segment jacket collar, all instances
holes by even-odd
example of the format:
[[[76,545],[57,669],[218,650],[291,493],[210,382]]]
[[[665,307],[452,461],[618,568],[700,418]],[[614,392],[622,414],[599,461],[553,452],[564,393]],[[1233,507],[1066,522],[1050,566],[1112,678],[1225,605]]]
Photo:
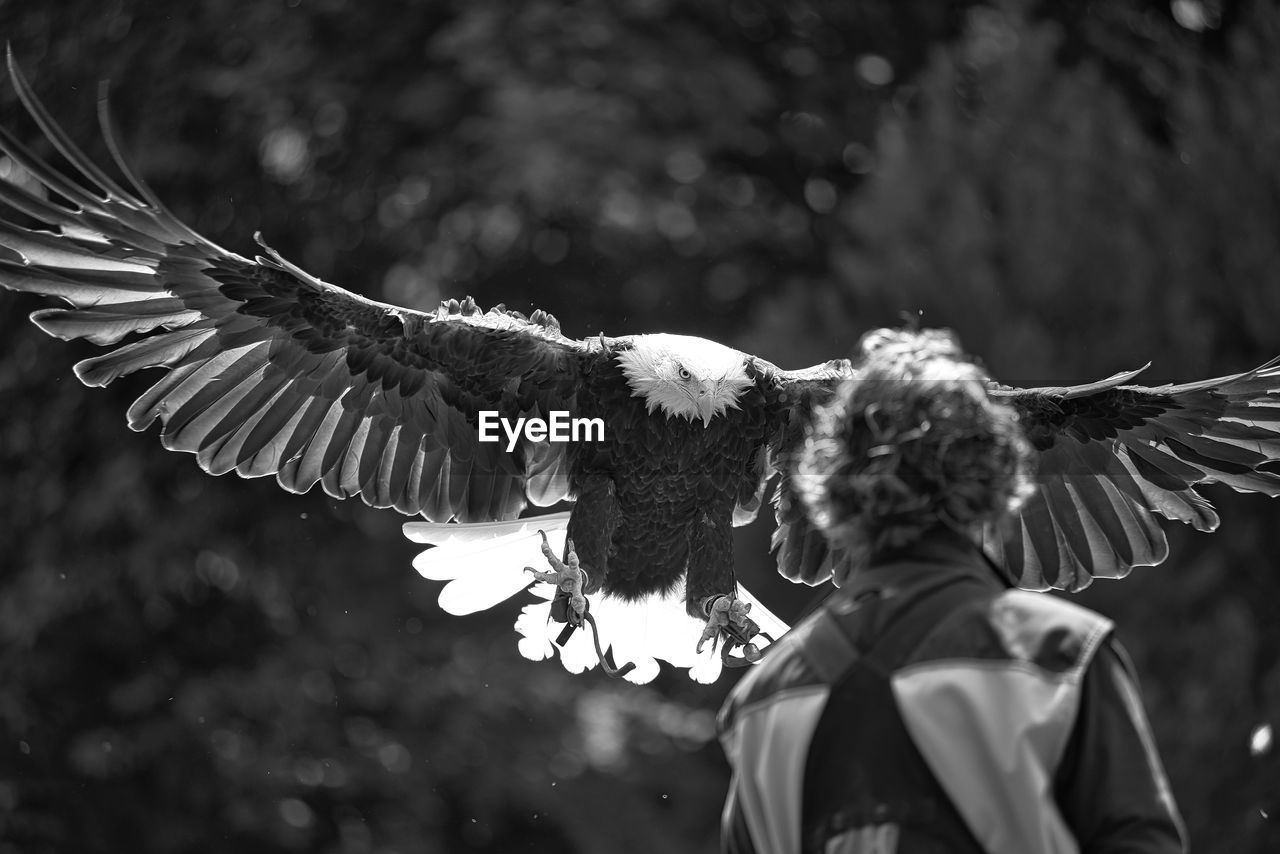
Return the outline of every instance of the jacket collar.
[[[856,599],[869,593],[890,590],[905,592],[922,586],[954,579],[975,581],[998,591],[1011,586],[999,576],[996,569],[978,546],[965,535],[950,528],[940,525],[929,530],[911,545],[874,559],[869,566],[854,573],[842,589],[843,595]]]

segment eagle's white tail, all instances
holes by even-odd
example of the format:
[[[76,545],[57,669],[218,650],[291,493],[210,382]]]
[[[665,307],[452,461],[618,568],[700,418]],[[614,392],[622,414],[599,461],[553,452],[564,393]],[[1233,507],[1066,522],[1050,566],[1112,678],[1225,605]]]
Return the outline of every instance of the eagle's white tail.
[[[569,514],[565,512],[530,519],[465,525],[424,522],[405,522],[404,533],[411,541],[434,545],[414,559],[414,566],[425,578],[447,582],[438,600],[443,610],[451,614],[464,615],[487,609],[519,593],[530,585],[533,576],[523,570],[525,566],[543,567],[538,530],[545,530],[554,553],[561,554],[564,548]]]
[[[567,512],[505,522],[463,525],[409,521],[403,528],[412,541],[434,545],[415,559],[414,566],[426,578],[448,582],[440,594],[440,607],[452,614],[468,614],[494,606],[530,586],[531,577],[523,567],[545,568],[538,531],[545,531],[552,549],[559,555],[564,547],[569,516]],[[706,645],[702,654],[695,651],[705,623],[686,614],[682,587],[663,595],[657,594],[633,602],[597,593],[588,597],[602,649],[610,650],[618,667],[630,662],[637,666],[625,676],[635,683],[647,683],[659,673],[659,659],[688,670],[691,679],[709,684],[720,675],[722,664],[719,653]],[[529,590],[535,601],[524,606],[515,624],[520,652],[532,661],[550,658],[558,647],[564,668],[578,674],[599,663],[588,625],[574,632],[561,648],[554,643],[565,626],[550,619],[550,609],[555,590],[551,584],[537,583]],[[789,627],[761,605],[742,585],[738,585],[738,596],[752,604],[750,615],[767,635],[777,640]],[[754,643],[763,648],[769,640],[760,636]]]

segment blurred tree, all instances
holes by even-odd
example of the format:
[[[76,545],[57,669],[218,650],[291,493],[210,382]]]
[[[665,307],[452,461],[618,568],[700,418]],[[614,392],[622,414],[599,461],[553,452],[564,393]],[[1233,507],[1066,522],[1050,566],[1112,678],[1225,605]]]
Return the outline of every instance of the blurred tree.
[[[664,330],[710,335],[792,366],[844,353],[863,329],[923,311],[925,323],[954,326],[1005,381],[1080,381],[1158,357],[1154,380],[1234,371],[1274,355],[1276,184],[1278,14],[1268,4],[1119,0],[1109,3],[745,0],[685,5],[663,0],[349,4],[341,0],[203,1],[174,9],[133,1],[0,2],[0,27],[50,110],[99,158],[91,83],[112,80],[112,111],[131,159],[180,217],[229,249],[251,253],[253,230],[316,275],[377,298],[423,307],[458,295],[557,312],[570,334]],[[89,392],[70,379],[69,364],[92,349],[49,341],[24,320],[35,301],[3,294],[0,309],[0,657],[0,851],[712,850],[725,779],[711,717],[728,684],[702,688],[671,677],[644,689],[525,662],[514,652],[513,611],[446,619],[412,569],[395,514],[280,491],[273,483],[214,479],[123,427],[121,412],[146,381]],[[1085,597],[1117,618],[1136,656],[1170,771],[1197,841],[1234,851],[1273,850],[1279,781],[1274,749],[1249,756],[1252,728],[1280,717],[1276,580],[1262,540],[1273,505],[1216,495],[1229,531],[1210,539],[1177,534],[1171,563]],[[742,573],[793,613],[812,594],[770,573],[761,524],[741,533]],[[10,92],[2,93],[4,126],[33,138]]]

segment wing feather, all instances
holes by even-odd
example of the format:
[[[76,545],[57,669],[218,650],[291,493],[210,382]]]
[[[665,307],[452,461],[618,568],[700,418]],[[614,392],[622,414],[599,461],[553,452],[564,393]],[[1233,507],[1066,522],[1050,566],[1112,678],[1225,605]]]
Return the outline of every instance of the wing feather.
[[[1069,480],[1068,487],[1073,493],[1070,500],[1073,507],[1083,515],[1089,528],[1089,543],[1095,568],[1108,563],[1108,550],[1118,564],[1129,566],[1150,557],[1148,543],[1150,528],[1141,524],[1140,518],[1134,515],[1135,499],[1125,495],[1121,484],[1108,477],[1097,477],[1084,475]]]
[[[264,341],[255,345],[226,352],[227,359],[214,359],[185,379],[174,391],[172,395],[154,403],[157,413],[163,423],[162,442],[167,449],[198,454],[202,448],[200,439],[218,423],[209,413],[230,397],[232,403],[249,390],[242,387],[246,380],[265,369],[268,348]],[[188,429],[194,422],[199,422],[193,429]]]
[[[1029,501],[1020,514],[1021,534],[1024,554],[1033,560],[1028,562],[1043,580],[1038,586],[1054,584],[1063,574],[1063,566],[1067,559],[1063,552],[1062,543],[1056,532],[1050,500],[1044,495],[1042,484],[1036,500]]]
[[[227,430],[227,438],[209,464],[208,471],[212,474],[219,475],[235,470],[245,477],[242,467],[255,458],[262,449],[266,437],[259,431],[255,437],[255,431],[279,401],[287,396],[288,388],[287,381],[281,377],[271,378],[270,371],[266,371],[261,381],[233,407],[217,428]],[[252,444],[249,440],[252,436],[256,439]]]
[[[1125,444],[1139,473],[1153,485],[1163,490],[1177,491],[1185,488],[1187,483],[1199,480],[1204,475],[1203,471],[1185,462],[1157,445],[1138,442]]]
[[[389,498],[387,481],[381,476],[383,459],[389,452],[394,458],[394,444],[398,436],[398,424],[390,417],[385,415],[369,418],[369,430],[360,460],[360,484],[362,493],[367,493],[372,496],[374,507],[389,507],[394,502]]]
[[[312,418],[310,429],[314,433],[314,414],[317,408],[315,400],[304,397],[294,389],[286,385],[274,399],[262,409],[260,415],[248,431],[243,443],[251,454],[240,461],[236,466],[237,474],[247,478],[264,477],[278,471],[287,457],[290,447],[299,447],[298,432],[307,429],[308,419]]]
[[[388,506],[393,506],[403,510],[407,505],[405,499],[411,468],[422,439],[421,433],[406,425],[396,425],[393,435],[380,463],[378,478],[379,488]]]
[[[27,111],[37,123],[45,136],[57,148],[60,153],[100,190],[108,196],[136,208],[142,206],[141,202],[118,185],[82,154],[35,96],[20,70],[10,47],[7,52],[8,68],[13,79],[16,91]]]
[[[437,444],[429,449],[425,445],[420,468],[421,475],[414,485],[424,509],[423,514],[426,518],[435,520],[441,518],[444,509],[454,506],[450,498],[453,490],[452,479],[452,466],[449,450],[444,446]]]
[[[237,382],[219,388],[219,396],[211,399],[198,413],[193,406],[188,408],[192,415],[191,420],[186,421],[173,436],[173,447],[185,451],[192,449],[201,468],[212,474],[225,474],[225,470],[215,470],[211,463],[237,426],[228,422],[227,415],[256,388],[266,367],[260,366],[245,375],[237,377]]]
[[[359,485],[353,482],[351,476],[352,468],[349,463],[349,450],[357,439],[365,420],[362,410],[356,405],[351,405],[344,400],[333,430],[328,437],[328,446],[324,448],[320,458],[321,475],[320,480],[321,486],[331,496],[344,499],[358,493]]]
[[[308,437],[297,456],[293,457],[280,468],[280,482],[292,491],[301,493],[308,491],[320,481],[324,471],[322,464],[325,451],[343,413],[343,405],[337,400],[330,400],[326,398],[318,398],[316,403],[320,404],[319,417],[314,432]]]
[[[207,328],[188,328],[162,334],[126,345],[108,354],[83,360],[74,366],[74,371],[81,381],[90,386],[104,386],[120,377],[147,367],[172,365],[181,361],[215,334],[214,330]]]
[[[243,375],[238,373],[230,384],[217,386],[218,392],[197,411],[196,406],[190,405],[186,408],[192,417],[183,423],[177,433],[173,434],[173,447],[182,450],[193,450],[201,467],[212,474],[220,474],[226,471],[215,471],[212,464],[214,458],[238,425],[230,420],[229,415],[241,401],[254,392],[265,371],[265,365],[259,365]],[[242,367],[247,360],[243,360],[236,368]]]
[[[85,281],[69,270],[55,272],[0,258],[0,275],[8,289],[61,298],[74,305],[87,306],[106,305],[137,300],[140,295],[168,296],[149,270],[143,274],[96,271],[93,280]]]
[[[1207,532],[1216,530],[1220,519],[1210,504],[1181,481],[1169,480],[1162,472],[1158,480],[1150,475],[1158,469],[1140,467],[1141,457],[1134,455],[1132,447],[1122,446],[1112,449],[1133,477],[1143,501],[1143,506],[1165,518],[1172,519],[1191,525],[1197,530]]]
[[[1090,579],[1104,568],[1104,562],[1116,552],[1102,541],[1102,531],[1093,514],[1098,511],[1105,511],[1106,507],[1085,508],[1079,502],[1082,493],[1075,487],[1075,478],[1063,478],[1050,483],[1048,491],[1052,513],[1059,535],[1059,539],[1071,559],[1070,566],[1082,568],[1084,577]],[[1073,586],[1089,582],[1076,577],[1071,582]]]
[[[252,429],[258,422],[263,414],[288,386],[288,377],[272,372],[271,365],[269,360],[245,380],[246,387],[244,393],[212,429],[211,436],[232,438],[243,433],[243,438],[247,438]],[[239,462],[233,460],[229,467],[220,467],[219,471],[210,470],[211,474],[224,474]]]
[[[794,485],[794,465],[802,453],[806,428],[815,408],[833,395],[841,382],[853,376],[850,361],[840,359],[794,371],[784,371],[760,359],[754,359],[750,370],[764,376],[765,404],[776,427],[769,439],[766,459],[756,462],[760,479],[757,490],[740,496],[735,515],[744,520],[754,517],[757,497],[775,474],[781,474],[772,498],[777,526],[770,542],[779,572],[790,580],[816,586],[847,569],[848,554],[833,554],[824,534],[810,522]]]
[[[94,252],[91,244],[66,242],[66,236],[51,236],[15,226],[0,218],[0,244],[23,258],[27,264],[75,273],[99,273],[155,274],[153,270],[137,262],[118,260],[106,252]]]

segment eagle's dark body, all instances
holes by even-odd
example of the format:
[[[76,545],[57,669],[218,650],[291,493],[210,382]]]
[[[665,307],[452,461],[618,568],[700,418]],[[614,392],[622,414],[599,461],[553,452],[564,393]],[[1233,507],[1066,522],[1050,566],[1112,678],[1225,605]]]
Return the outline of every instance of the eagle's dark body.
[[[736,409],[730,409],[707,425],[679,418],[654,419],[642,398],[634,395],[612,353],[591,366],[578,395],[578,412],[587,417],[600,417],[604,423],[604,441],[571,447],[570,482],[577,499],[567,530],[585,567],[603,574],[604,590],[629,599],[671,589],[687,576],[687,603],[694,614],[704,598],[734,588],[731,537],[735,508],[752,500],[765,474],[760,464],[767,442],[789,410],[768,403],[767,375],[757,374]]]
[[[220,248],[176,220],[108,143],[128,181],[121,187],[78,150],[36,99],[10,59],[10,73],[21,100],[71,171],[59,170],[0,128],[0,150],[10,163],[0,186],[0,287],[62,299],[70,307],[39,310],[32,319],[49,334],[115,348],[75,366],[81,380],[96,387],[150,367],[167,371],[128,410],[129,425],[139,431],[160,420],[165,448],[193,453],[206,472],[275,478],[288,491],[322,490],[427,519],[409,534],[454,556],[442,579],[478,578],[449,602],[455,614],[490,606],[529,586],[518,565],[494,592],[495,549],[533,533],[520,516],[531,508],[575,501],[571,516],[554,520],[573,539],[592,590],[643,609],[685,583],[684,610],[696,614],[707,596],[734,593],[730,528],[756,516],[770,479],[776,476],[774,552],[784,576],[815,585],[843,572],[847,555],[832,551],[796,501],[789,464],[802,448],[808,413],[843,381],[857,381],[857,369],[844,359],[793,372],[708,340],[659,334],[577,340],[564,336],[554,318],[450,300],[430,314],[377,303],[315,279],[273,252],[250,259]],[[1156,515],[1212,531],[1219,519],[1195,485],[1220,481],[1238,490],[1280,495],[1280,360],[1250,371],[1195,383],[1148,388],[1126,385],[1138,371],[1079,386],[1026,390],[991,386],[990,393],[1016,408],[1037,453],[1036,492],[1005,528],[985,531],[986,547],[1024,587],[1073,589],[1164,560],[1168,548]],[[558,412],[605,422],[600,443],[480,442],[477,423],[483,410],[513,421]],[[671,645],[652,656],[690,663]],[[618,611],[618,624],[656,630],[646,615],[629,625]],[[550,641],[536,641],[531,657],[550,655]],[[662,633],[643,635],[636,643],[660,644]]]

